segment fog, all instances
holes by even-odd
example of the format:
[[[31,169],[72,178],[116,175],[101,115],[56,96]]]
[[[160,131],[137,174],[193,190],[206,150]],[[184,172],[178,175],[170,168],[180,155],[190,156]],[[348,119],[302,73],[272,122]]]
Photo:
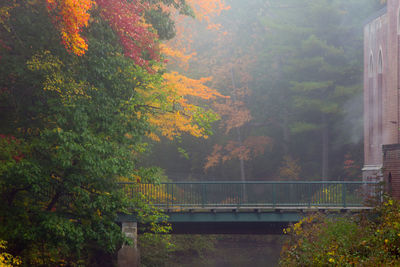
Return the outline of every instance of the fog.
[[[312,0],[304,1],[292,0],[258,1],[226,0],[226,5],[230,7],[206,21],[196,21],[185,19],[183,42],[179,43],[179,34],[173,42],[195,55],[186,66],[171,64],[170,69],[178,69],[194,77],[213,77],[209,85],[231,98],[205,104],[221,113],[221,120],[213,124],[212,135],[204,141],[185,135],[178,142],[166,141],[154,146],[154,153],[146,159],[145,164],[157,164],[164,168],[169,180],[207,180],[214,181],[243,179],[240,173],[244,171],[246,180],[360,180],[363,155],[363,28],[366,18],[382,7],[379,1],[351,0]],[[216,250],[225,253],[232,247],[232,256],[239,247],[246,255],[253,247],[223,241],[223,247],[217,246]],[[251,260],[241,265],[215,260],[210,256],[214,263],[206,266],[243,266],[251,264]],[[343,168],[347,159],[354,160],[352,168]],[[184,149],[188,158],[178,152],[177,147]],[[211,167],[204,168],[211,160],[215,162]],[[253,262],[253,266],[264,266],[261,260],[258,264]],[[277,259],[279,253],[274,252],[273,259]],[[161,155],[169,154],[168,160]],[[220,150],[215,154],[216,144]]]

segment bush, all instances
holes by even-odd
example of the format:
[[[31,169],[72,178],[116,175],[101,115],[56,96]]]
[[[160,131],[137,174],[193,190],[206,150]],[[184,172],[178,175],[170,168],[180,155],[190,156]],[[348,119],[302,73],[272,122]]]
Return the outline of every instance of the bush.
[[[400,265],[400,203],[394,199],[387,198],[384,202],[371,212],[367,212],[360,215],[339,217],[340,216],[317,214],[307,217],[298,223],[293,225],[285,230],[289,237],[282,250],[280,264],[282,266],[383,266]]]

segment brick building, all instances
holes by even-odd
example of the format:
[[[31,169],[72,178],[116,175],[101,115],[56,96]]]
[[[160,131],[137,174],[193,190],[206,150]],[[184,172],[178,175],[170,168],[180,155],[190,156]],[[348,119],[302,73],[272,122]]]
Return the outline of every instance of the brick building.
[[[364,157],[363,180],[384,180],[388,189],[395,197],[400,198],[400,134],[399,130],[400,124],[400,26],[400,0],[388,0],[386,7],[370,18],[364,28]]]

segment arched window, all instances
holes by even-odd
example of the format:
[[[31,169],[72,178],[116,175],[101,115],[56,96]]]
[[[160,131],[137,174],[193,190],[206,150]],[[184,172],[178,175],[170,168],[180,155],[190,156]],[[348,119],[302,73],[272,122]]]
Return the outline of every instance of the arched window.
[[[382,50],[381,48],[379,52],[378,63],[378,68],[377,70],[378,74],[382,74],[383,72],[383,61],[382,54]]]
[[[397,62],[398,60],[397,67],[397,88],[400,89],[400,7],[399,10],[397,12],[397,35],[398,33],[397,40]]]
[[[375,111],[374,101],[373,78],[374,68],[374,64],[372,50],[371,52],[369,61],[368,72],[368,109],[367,107],[368,113],[367,111],[368,119],[368,135],[369,145],[371,146],[375,143],[374,132],[374,121],[375,114],[374,109]]]
[[[368,76],[371,77],[373,76],[374,68],[373,56],[371,52],[370,56],[368,70]]]
[[[399,8],[397,20],[398,20],[397,32],[398,34],[398,53],[397,57],[398,65],[398,72],[397,76],[398,74],[397,80],[398,78],[398,89],[400,89],[400,8]]]
[[[398,13],[397,22],[398,20],[397,27],[397,31],[399,35],[400,33],[400,8],[399,8],[398,12],[397,15]]]

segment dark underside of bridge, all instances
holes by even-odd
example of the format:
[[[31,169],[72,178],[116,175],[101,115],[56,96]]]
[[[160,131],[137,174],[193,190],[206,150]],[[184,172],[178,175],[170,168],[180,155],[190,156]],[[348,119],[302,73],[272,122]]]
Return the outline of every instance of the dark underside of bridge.
[[[263,222],[197,222],[185,223],[179,222],[174,222],[176,223],[171,223],[172,227],[172,234],[283,234],[283,229],[288,227],[289,223],[277,222],[273,223]]]
[[[335,216],[342,216],[345,214],[357,213],[364,209],[369,209],[368,208],[334,208],[329,209],[325,208],[309,209],[300,208],[291,210],[283,209],[262,210],[258,209],[244,210],[237,209],[229,210],[208,209],[202,210],[180,210],[178,211],[164,210],[164,212],[168,217],[168,222],[172,227],[171,234],[283,234],[283,229],[287,227],[292,223],[296,223],[306,216],[316,212],[326,213]],[[118,220],[121,222],[137,221],[135,215],[126,215],[120,214]],[[149,228],[139,222],[138,233],[146,232]]]
[[[251,212],[218,212],[210,211],[208,212],[169,212],[165,213],[169,216],[168,223],[172,226],[172,230],[171,234],[282,234],[284,228],[288,227],[288,224],[298,222],[303,216],[303,214],[299,212],[279,212],[274,211],[268,212],[259,212],[255,211]],[[136,221],[133,215],[121,215],[119,219],[121,221]],[[139,233],[145,232],[148,227],[139,223]]]

